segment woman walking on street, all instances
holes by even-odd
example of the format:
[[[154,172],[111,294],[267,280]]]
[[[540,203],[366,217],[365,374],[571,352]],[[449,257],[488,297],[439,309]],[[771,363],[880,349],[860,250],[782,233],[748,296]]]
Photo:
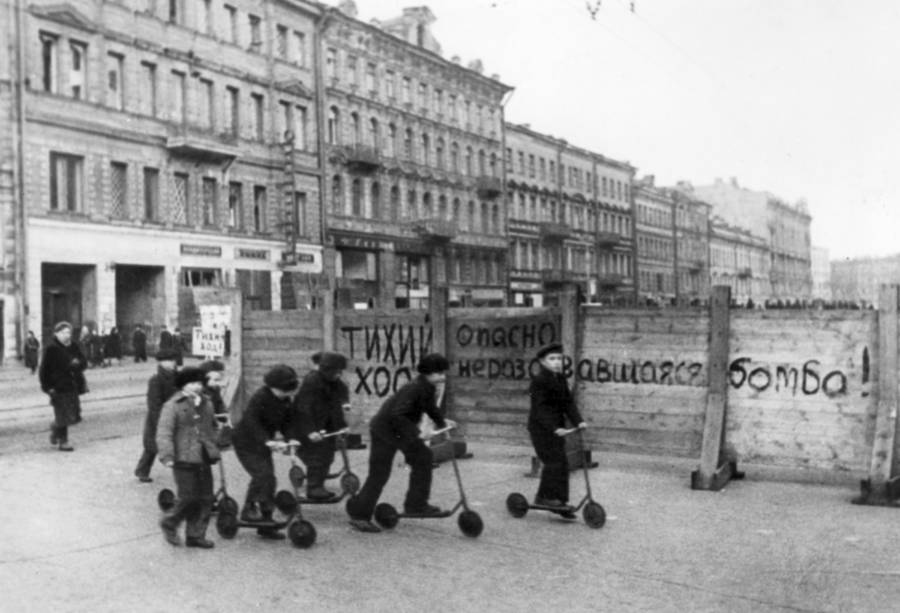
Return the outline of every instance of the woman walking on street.
[[[39,362],[38,358],[40,349],[40,343],[35,336],[33,331],[29,331],[25,342],[24,361],[26,367],[30,369],[32,374],[35,374]]]
[[[42,390],[49,395],[54,411],[54,421],[51,426],[50,443],[57,446],[60,451],[73,451],[73,447],[68,444],[68,426],[81,422],[81,411],[79,395],[86,392],[87,388],[83,372],[88,362],[77,343],[72,342],[72,326],[67,322],[59,322],[54,327],[54,338],[47,346],[40,366],[39,377]]]

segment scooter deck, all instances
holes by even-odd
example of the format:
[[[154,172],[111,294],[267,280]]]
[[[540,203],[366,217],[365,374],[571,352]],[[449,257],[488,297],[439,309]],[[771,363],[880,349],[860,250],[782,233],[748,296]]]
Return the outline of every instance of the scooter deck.
[[[289,522],[287,521],[268,521],[254,522],[244,521],[239,519],[236,525],[240,528],[257,528],[272,529],[276,530],[285,528]]]
[[[341,502],[345,497],[342,495],[337,495],[327,498],[318,498],[296,497],[298,504],[305,505],[316,505],[333,504]]]
[[[576,508],[570,505],[562,506],[553,506],[541,505],[529,504],[528,509],[548,511],[559,514],[568,513],[574,513],[576,510]]]
[[[432,518],[446,518],[452,516],[455,511],[445,510],[438,513],[426,514],[428,513],[399,513],[397,517],[401,518],[425,519]]]

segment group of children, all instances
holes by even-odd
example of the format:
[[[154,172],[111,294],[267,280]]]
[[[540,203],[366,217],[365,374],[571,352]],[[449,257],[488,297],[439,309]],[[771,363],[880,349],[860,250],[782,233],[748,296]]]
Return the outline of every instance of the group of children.
[[[340,377],[348,362],[342,354],[322,351],[313,357],[314,367],[301,381],[293,367],[278,364],[265,374],[262,386],[252,395],[233,431],[230,442],[240,463],[251,478],[240,515],[243,522],[261,524],[257,531],[263,539],[284,539],[274,520],[276,481],[270,443],[280,438],[300,441],[298,453],[307,468],[307,498],[326,501],[336,495],[324,486],[335,453],[334,440],[321,435],[347,427],[343,412],[349,408],[349,389]],[[221,460],[217,424],[226,411],[219,392],[224,382],[222,363],[213,361],[176,371],[173,357],[162,350],[157,356],[159,370],[148,383],[148,411],[144,434],[144,452],[134,473],[142,481],[150,481],[149,471],[156,454],[164,465],[172,469],[177,489],[177,505],[160,522],[165,539],[172,545],[181,545],[177,530],[184,521],[187,547],[211,548],[214,544],[205,536],[214,500],[211,466]],[[444,388],[449,362],[443,355],[435,353],[424,356],[417,365],[418,376],[389,397],[370,421],[370,449],[367,478],[358,493],[346,502],[351,527],[363,532],[381,532],[371,519],[379,498],[390,477],[394,456],[400,450],[411,470],[403,512],[422,516],[442,514],[442,509],[429,503],[434,457],[418,426],[426,414],[439,429],[456,425],[444,416]],[[565,509],[568,499],[568,468],[563,436],[566,417],[579,428],[585,427],[562,372],[563,347],[554,343],[539,350],[540,372],[532,378],[529,393],[532,399],[527,428],[543,469],[535,504]]]

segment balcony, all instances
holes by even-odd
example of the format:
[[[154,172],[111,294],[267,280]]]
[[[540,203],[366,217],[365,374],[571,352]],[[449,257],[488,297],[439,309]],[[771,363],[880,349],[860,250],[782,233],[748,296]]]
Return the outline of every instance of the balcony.
[[[383,163],[380,152],[374,147],[362,145],[349,145],[340,147],[336,151],[335,160],[346,165],[352,171],[356,171],[366,173],[371,173],[376,171],[382,167]]]
[[[606,273],[597,275],[597,280],[598,286],[603,288],[612,289],[622,286],[624,283],[624,275],[613,273]]]
[[[502,183],[499,178],[490,176],[479,176],[476,180],[476,192],[480,199],[491,200],[498,198],[502,193]]]
[[[237,145],[237,137],[231,134],[218,134],[208,131],[181,126],[171,130],[167,137],[166,148],[173,155],[188,157],[203,161],[216,162],[232,161],[238,157],[240,150]]]
[[[600,249],[612,249],[620,243],[620,236],[613,232],[601,231],[596,234],[595,245]]]
[[[567,223],[557,222],[541,222],[539,225],[539,230],[541,238],[546,241],[561,241],[569,238],[572,234],[572,229]]]
[[[554,284],[585,281],[588,277],[586,273],[577,272],[570,270],[548,269],[541,269],[541,281],[546,284]]]
[[[752,269],[749,267],[742,267],[737,269],[737,277],[740,279],[747,279],[752,277]]]
[[[449,241],[455,238],[457,234],[456,224],[450,220],[432,218],[415,221],[412,225],[413,230],[425,239],[437,241]]]
[[[704,268],[705,264],[704,260],[700,259],[694,259],[692,260],[687,260],[685,263],[685,268],[692,274],[697,274],[701,272]]]

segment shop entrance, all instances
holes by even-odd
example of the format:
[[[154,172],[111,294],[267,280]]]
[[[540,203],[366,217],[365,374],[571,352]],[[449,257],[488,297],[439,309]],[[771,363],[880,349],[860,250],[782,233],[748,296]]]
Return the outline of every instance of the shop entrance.
[[[54,325],[61,321],[67,321],[73,325],[73,332],[76,336],[83,325],[96,325],[96,271],[95,266],[42,263],[41,268],[42,300],[42,342],[43,346],[51,338]]]
[[[146,266],[117,264],[115,270],[116,314],[116,324],[126,352],[131,353],[131,338],[136,325],[142,324],[149,340],[155,338],[156,326],[165,322],[165,297],[164,266]]]

